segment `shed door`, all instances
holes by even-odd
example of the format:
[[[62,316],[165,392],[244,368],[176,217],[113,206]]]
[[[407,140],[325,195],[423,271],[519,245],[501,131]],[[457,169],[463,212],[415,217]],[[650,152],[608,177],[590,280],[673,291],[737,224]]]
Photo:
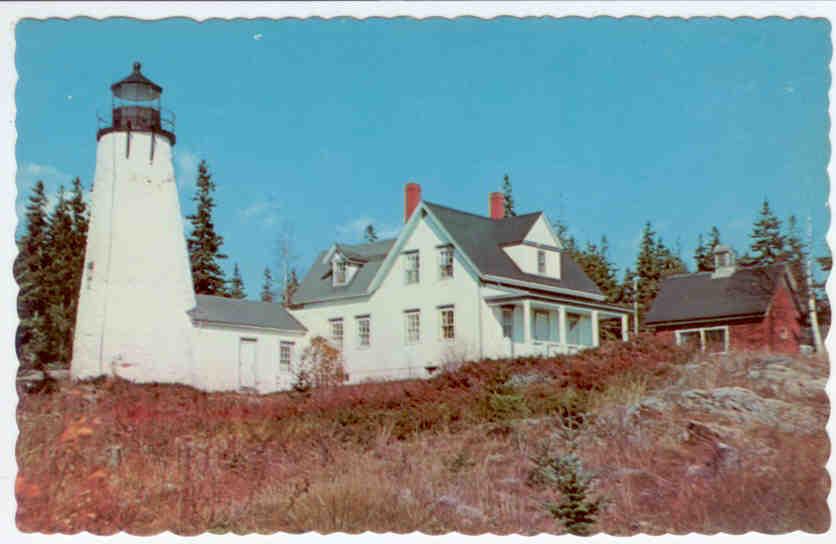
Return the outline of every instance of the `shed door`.
[[[239,388],[256,388],[256,366],[257,360],[256,356],[257,346],[257,340],[249,338],[241,338],[239,345]]]

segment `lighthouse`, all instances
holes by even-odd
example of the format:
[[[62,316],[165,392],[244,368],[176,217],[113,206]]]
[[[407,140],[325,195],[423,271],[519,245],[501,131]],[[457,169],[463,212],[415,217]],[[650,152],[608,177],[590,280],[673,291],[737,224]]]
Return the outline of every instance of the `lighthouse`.
[[[98,129],[96,165],[91,201],[91,212],[74,338],[71,374],[76,379],[115,375],[137,382],[193,383],[192,323],[188,313],[196,305],[172,160],[175,141],[174,116],[161,108],[162,88],[142,74],[140,63],[136,62],[130,75],[111,85],[112,98],[111,119]]]

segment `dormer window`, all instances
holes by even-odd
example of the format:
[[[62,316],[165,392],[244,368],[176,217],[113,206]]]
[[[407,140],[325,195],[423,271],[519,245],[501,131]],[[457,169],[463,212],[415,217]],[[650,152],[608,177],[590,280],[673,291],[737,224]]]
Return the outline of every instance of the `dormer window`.
[[[547,274],[547,265],[546,254],[545,250],[541,249],[537,251],[537,266],[538,274],[545,275]]]
[[[344,261],[335,261],[333,265],[334,285],[344,285],[347,280],[347,263]]]

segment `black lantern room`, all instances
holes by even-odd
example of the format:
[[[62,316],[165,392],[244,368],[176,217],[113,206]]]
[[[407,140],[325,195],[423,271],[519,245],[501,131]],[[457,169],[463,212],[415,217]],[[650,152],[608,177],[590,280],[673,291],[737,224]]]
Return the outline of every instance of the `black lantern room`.
[[[122,131],[151,132],[167,137],[173,146],[175,142],[174,125],[174,113],[162,110],[161,101],[162,87],[153,82],[141,73],[141,66],[140,62],[134,62],[132,74],[111,85],[112,97],[112,117],[109,126],[101,126],[97,133],[97,140],[103,135],[111,132]],[[107,120],[100,119],[101,123],[107,125]]]

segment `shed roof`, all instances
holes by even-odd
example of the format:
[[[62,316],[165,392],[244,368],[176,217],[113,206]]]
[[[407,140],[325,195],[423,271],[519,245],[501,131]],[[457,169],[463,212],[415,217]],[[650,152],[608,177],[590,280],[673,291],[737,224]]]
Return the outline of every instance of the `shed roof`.
[[[644,320],[648,324],[656,324],[672,322],[685,322],[712,319],[717,319],[764,314],[768,308],[781,276],[787,272],[786,266],[782,264],[759,267],[744,267],[736,269],[734,273],[725,277],[713,277],[712,272],[703,272],[670,276],[664,280],[657,296]]]
[[[280,304],[257,301],[235,299],[200,294],[195,296],[197,305],[190,313],[191,317],[196,320],[217,324],[240,325],[304,333],[307,329]]]

